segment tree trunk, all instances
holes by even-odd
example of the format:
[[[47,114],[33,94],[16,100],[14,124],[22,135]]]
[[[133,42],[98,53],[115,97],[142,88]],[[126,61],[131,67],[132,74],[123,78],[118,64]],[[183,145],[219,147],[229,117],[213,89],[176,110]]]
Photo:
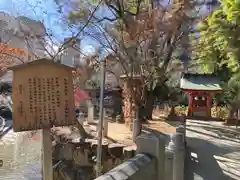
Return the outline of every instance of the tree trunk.
[[[130,89],[129,83],[133,83],[128,81],[126,82],[125,83],[123,89],[123,103],[124,107],[123,108],[124,118],[125,124],[129,127],[131,126],[133,118],[134,117],[136,113],[135,112],[135,103],[133,102],[133,98],[131,96],[131,87]]]
[[[169,103],[171,108],[170,110],[169,117],[173,117],[176,116],[175,110],[176,104],[172,102]]]
[[[153,110],[154,101],[153,90],[151,89],[148,93],[146,97],[145,112],[145,121],[150,120],[152,120],[152,116]]]
[[[238,107],[237,114],[236,127],[238,127],[240,123],[240,109]]]
[[[227,118],[232,119],[234,119],[234,115],[236,112],[236,106],[235,108],[233,104],[230,108],[229,117]]]
[[[140,81],[137,79],[131,79],[127,82],[126,82],[123,88],[123,92],[124,114],[124,119],[125,123],[127,126],[131,126],[132,125],[132,121],[137,118],[137,115],[140,119],[140,115],[141,101],[141,88]],[[132,93],[132,97],[131,95]]]

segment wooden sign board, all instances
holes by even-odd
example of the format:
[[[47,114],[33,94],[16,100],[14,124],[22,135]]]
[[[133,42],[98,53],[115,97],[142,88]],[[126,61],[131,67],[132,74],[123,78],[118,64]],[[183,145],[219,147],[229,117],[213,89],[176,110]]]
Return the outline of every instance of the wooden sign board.
[[[41,59],[26,64],[15,66],[9,69],[13,70],[12,100],[13,102],[13,128],[15,132],[42,129],[47,127],[58,126],[72,125],[76,120],[73,91],[72,68],[61,64],[59,64],[47,59]]]

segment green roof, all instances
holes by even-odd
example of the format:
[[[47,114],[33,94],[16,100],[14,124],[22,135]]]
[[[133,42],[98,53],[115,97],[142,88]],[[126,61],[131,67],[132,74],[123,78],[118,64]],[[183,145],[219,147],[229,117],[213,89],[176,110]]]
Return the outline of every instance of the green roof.
[[[211,74],[195,74],[185,73],[182,77],[180,83],[180,88],[184,90],[194,90],[211,91],[219,91],[223,89],[220,86],[220,80],[215,76]]]

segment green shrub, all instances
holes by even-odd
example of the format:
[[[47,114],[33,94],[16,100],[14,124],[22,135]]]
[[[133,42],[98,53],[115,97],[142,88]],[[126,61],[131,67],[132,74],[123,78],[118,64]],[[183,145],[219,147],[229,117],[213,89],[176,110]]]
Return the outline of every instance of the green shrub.
[[[223,120],[224,120],[228,119],[229,115],[229,109],[226,107],[220,107],[222,106],[219,107],[215,108],[217,107],[212,107],[211,110],[212,117],[219,118]]]
[[[175,115],[179,116],[186,115],[187,115],[188,108],[184,106],[176,106],[175,109]]]

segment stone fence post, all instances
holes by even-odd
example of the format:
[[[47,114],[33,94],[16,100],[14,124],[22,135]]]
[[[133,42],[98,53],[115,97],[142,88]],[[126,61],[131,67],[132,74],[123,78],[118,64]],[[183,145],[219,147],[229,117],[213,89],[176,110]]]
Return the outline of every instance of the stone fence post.
[[[185,123],[182,125],[180,125],[176,127],[176,131],[177,133],[181,133],[183,135],[183,139],[185,147],[186,147],[186,130]]]
[[[132,138],[135,143],[136,141],[137,136],[139,136],[141,132],[141,125],[139,120],[135,119],[133,120],[132,129]]]
[[[175,133],[171,135],[169,144],[166,149],[168,151],[173,153],[173,175],[172,180],[184,180],[184,172],[185,152],[184,139],[184,135],[181,133]]]
[[[94,121],[94,106],[89,105],[88,108],[88,118],[87,119],[88,123],[93,123]]]
[[[165,173],[164,180],[173,180],[173,152],[166,148],[165,151]]]
[[[81,125],[83,125],[85,120],[85,116],[84,113],[79,113],[79,117],[78,120]]]
[[[162,136],[146,135],[141,135],[136,138],[137,149],[137,153],[142,153],[149,154],[156,158],[157,162],[156,168],[157,176],[156,180],[164,180],[164,176],[165,170],[164,171],[165,163],[165,138]]]

